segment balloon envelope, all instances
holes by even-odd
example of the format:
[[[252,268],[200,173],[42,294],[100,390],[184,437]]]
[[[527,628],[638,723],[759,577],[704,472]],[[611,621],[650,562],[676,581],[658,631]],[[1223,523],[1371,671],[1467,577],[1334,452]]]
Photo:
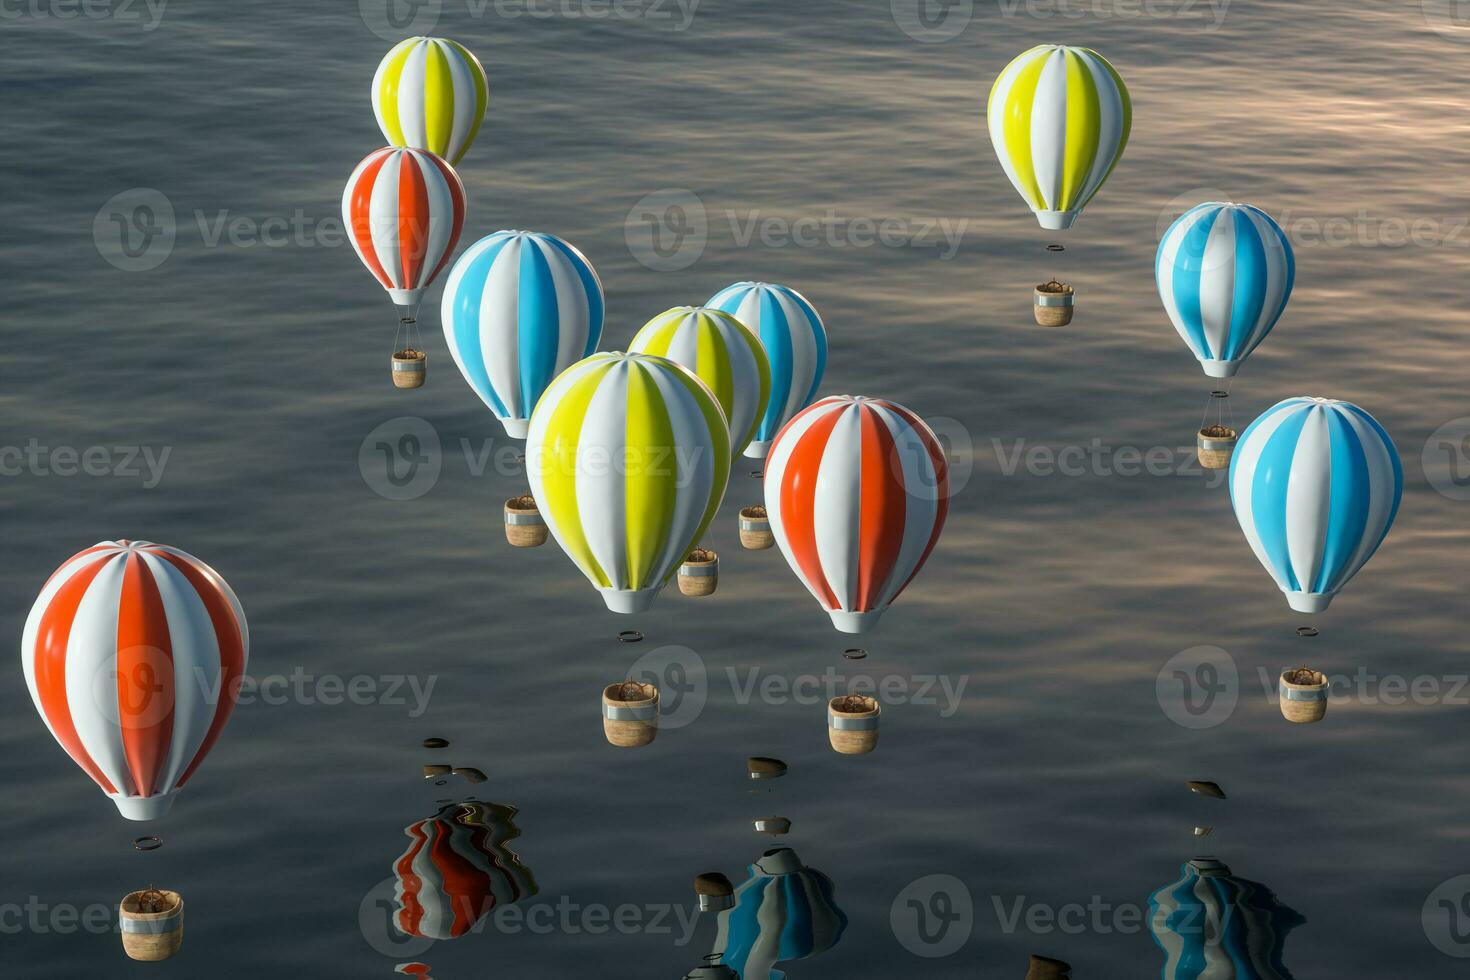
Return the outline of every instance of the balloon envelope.
[[[556,236],[525,231],[498,231],[468,247],[451,267],[441,302],[441,322],[449,350],[471,388],[501,421],[511,438],[524,438],[534,406],[555,376],[595,351],[603,331],[604,293],[596,272],[580,251]]]
[[[1283,591],[1293,611],[1319,613],[1376,551],[1395,520],[1402,494],[1403,476],[1399,455],[1389,435],[1371,415],[1352,403],[1323,398],[1297,397],[1284,400],[1263,413],[1241,435],[1231,461],[1229,476],[1232,503],[1241,528],[1259,560]]]
[[[356,168],[345,186],[342,202],[343,223],[359,259],[399,306],[417,308],[426,289],[449,262],[463,226],[466,203],[462,181],[446,162],[428,151],[386,147],[369,154]]]
[[[912,411],[891,401],[860,396],[829,396],[801,412],[780,432],[771,448],[764,475],[765,501],[772,531],[791,568],[829,613],[834,626],[842,632],[863,632],[875,626],[882,613],[919,571],[936,543],[947,516],[947,459],[933,431]]]
[[[1250,205],[1213,202],[1197,205],[1174,222],[1161,240],[1156,257],[1156,283],[1163,304],[1178,333],[1198,359],[1206,375],[1220,378],[1234,376],[1241,362],[1260,344],[1282,315],[1292,291],[1295,271],[1294,254],[1284,232],[1268,214]]]
[[[1100,55],[1088,48],[1042,44],[1019,55],[996,78],[989,97],[987,117],[992,144],[1008,178],[1034,212],[1042,228],[1068,229],[1110,174],[1125,149],[1131,128],[1131,99],[1119,73]]]
[[[427,150],[457,166],[480,130],[488,103],[488,85],[484,69],[475,55],[454,40],[419,36],[408,38],[393,47],[382,59],[372,83],[372,104],[381,130],[389,145]]]
[[[770,392],[770,372],[768,359],[760,341],[751,330],[730,314],[710,308],[678,307],[652,318],[635,336],[630,346],[630,351],[667,357],[692,371],[713,393],[724,411],[730,426],[732,456],[739,456],[751,441],[765,411]]]
[[[234,708],[248,657],[248,628],[243,610],[232,589],[213,569],[184,551],[148,541],[104,541],[73,556],[49,578],[31,609],[22,637],[23,670],[34,704],[59,744],[114,802],[127,820],[152,820],[163,816],[220,736]]]
[[[436,939],[452,939],[463,935],[494,908],[535,895],[538,889],[534,877],[507,844],[521,833],[514,823],[515,807],[469,800],[444,806],[434,816],[411,824],[403,831],[412,842],[393,866],[395,881],[395,928],[408,935]]]
[[[743,980],[764,980],[780,975],[771,969],[777,962],[805,958],[830,949],[838,943],[849,920],[835,903],[832,880],[821,872],[804,866],[791,848],[769,849],[749,870],[750,878],[735,890],[735,907],[719,913],[715,953],[720,954],[722,964],[733,968]]]
[[[526,455],[532,491],[551,534],[615,612],[630,613],[646,610],[706,529],[724,496],[730,468],[729,434],[723,412],[708,388],[686,369],[666,358],[617,352],[596,354],[572,366],[554,381],[535,408],[527,438]]]
[[[1149,927],[1154,940],[1167,957],[1161,974],[1164,980],[1292,980],[1292,975],[1284,962],[1284,948],[1288,932],[1305,921],[1299,913],[1282,904],[1267,886],[1233,876],[1227,866],[1212,858],[1198,858],[1183,865],[1181,878],[1151,894]]]
[[[771,377],[770,392],[766,408],[743,455],[753,458],[764,458],[775,435],[799,411],[811,403],[823,377],[827,356],[827,337],[822,321],[814,307],[799,292],[782,285],[757,282],[740,282],[727,287],[714,295],[704,306],[731,314],[759,337],[767,355]]]

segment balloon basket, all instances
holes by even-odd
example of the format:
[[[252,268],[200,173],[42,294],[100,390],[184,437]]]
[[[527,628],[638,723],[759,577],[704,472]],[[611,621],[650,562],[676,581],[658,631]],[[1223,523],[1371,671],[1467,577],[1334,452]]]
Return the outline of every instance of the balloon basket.
[[[604,733],[609,743],[618,747],[640,747],[651,743],[657,735],[659,692],[653,684],[627,680],[609,685],[603,690],[602,705]]]
[[[1066,962],[1041,955],[1031,954],[1028,969],[1025,980],[1070,980],[1072,967]]]
[[[695,878],[695,888],[700,912],[723,911],[734,907],[733,886],[727,876],[718,872],[705,872]]]
[[[1235,429],[1222,425],[1211,425],[1200,429],[1197,435],[1197,453],[1200,464],[1205,468],[1215,470],[1228,469],[1239,436]]]
[[[391,362],[392,380],[395,387],[405,389],[422,387],[426,379],[426,356],[424,352],[410,348],[406,348],[395,353]]]
[[[1054,279],[1034,287],[1034,316],[1036,324],[1046,327],[1054,327],[1065,326],[1072,321],[1075,296],[1073,287]]]
[[[504,522],[507,541],[515,548],[531,548],[540,546],[546,542],[549,533],[533,497],[528,494],[508,499],[504,506]]]
[[[877,746],[880,709],[879,703],[873,697],[862,695],[846,695],[831,699],[828,706],[828,730],[830,746],[839,754],[854,755],[865,754],[873,751]]]
[[[686,596],[701,597],[713,594],[716,590],[718,582],[718,556],[714,551],[702,548],[691,551],[679,568],[678,575],[679,590]]]
[[[739,513],[739,536],[742,546],[749,550],[765,550],[774,546],[776,540],[771,530],[766,508],[762,506],[743,507]]]
[[[146,898],[151,891],[134,891],[123,898],[119,906],[120,928],[123,947],[127,956],[134,960],[151,962],[169,959],[180,949],[183,938],[183,898],[175,891],[159,890],[151,894],[156,899],[161,896],[163,904],[172,906],[165,911],[157,912],[144,911]]]
[[[1328,678],[1321,672],[1304,666],[1283,672],[1280,678],[1279,691],[1279,702],[1283,716],[1290,722],[1301,724],[1319,722],[1327,712]]]

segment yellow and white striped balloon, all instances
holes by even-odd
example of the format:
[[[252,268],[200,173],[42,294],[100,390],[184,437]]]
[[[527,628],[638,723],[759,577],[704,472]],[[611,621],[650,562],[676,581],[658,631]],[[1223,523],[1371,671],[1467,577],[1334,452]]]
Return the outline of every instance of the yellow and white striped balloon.
[[[671,309],[653,318],[638,331],[629,347],[630,351],[666,357],[694,372],[716,397],[729,423],[732,458],[741,455],[753,437],[769,398],[771,382],[769,361],[761,341],[750,329],[729,313],[710,308],[685,306]]]
[[[690,371],[666,358],[643,354],[615,352],[595,354],[571,366],[554,380],[535,406],[525,446],[532,493],[554,539],[598,590],[610,610],[627,614],[646,610],[708,526],[723,499],[731,465],[728,427],[721,407],[707,387]]]
[[[457,166],[480,130],[488,102],[488,85],[484,69],[474,54],[454,40],[421,36],[406,39],[393,47],[381,61],[372,83],[372,103],[381,130],[390,145],[427,150]]]
[[[1035,213],[1041,227],[1056,230],[1068,228],[1111,173],[1126,146],[1131,128],[1131,99],[1120,75],[1103,57],[1090,49],[1043,43],[1016,57],[997,78],[990,93],[987,116],[992,143],[1007,177]]]

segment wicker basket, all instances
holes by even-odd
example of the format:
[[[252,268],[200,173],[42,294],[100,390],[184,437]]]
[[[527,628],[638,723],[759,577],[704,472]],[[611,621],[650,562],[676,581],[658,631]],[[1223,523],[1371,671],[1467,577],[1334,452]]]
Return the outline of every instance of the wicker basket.
[[[1071,322],[1073,316],[1075,295],[1072,286],[1053,279],[1034,288],[1034,312],[1035,322],[1039,325],[1049,327],[1065,326]]]
[[[830,744],[837,753],[852,755],[865,754],[873,751],[877,744],[880,709],[879,703],[873,697],[862,695],[845,695],[831,699],[828,706],[828,727]]]
[[[407,389],[420,387],[424,385],[426,377],[426,356],[424,352],[407,348],[394,354],[391,363],[392,379],[395,387]]]
[[[639,747],[651,743],[657,735],[659,692],[653,684],[627,680],[606,686],[602,696],[602,707],[605,736],[610,743],[619,747]]]
[[[1197,437],[1197,453],[1199,461],[1204,468],[1215,470],[1228,469],[1239,436],[1235,429],[1221,425],[1212,425],[1199,430]]]
[[[119,907],[120,926],[123,949],[131,959],[150,962],[168,959],[178,952],[182,944],[184,924],[184,904],[181,895],[175,891],[160,890],[165,897],[173,902],[173,908],[164,912],[141,912],[142,891],[133,892],[124,897]]]
[[[722,911],[734,907],[733,886],[728,877],[719,872],[707,872],[696,876],[695,887],[700,911]]]
[[[548,530],[533,499],[528,494],[505,501],[504,509],[505,534],[508,542],[514,547],[523,548],[537,547],[545,543],[548,537]]]
[[[716,591],[718,580],[718,556],[714,551],[707,549],[696,549],[689,554],[678,570],[678,582],[681,593],[688,596],[699,597],[711,595]]]
[[[739,513],[739,537],[743,547],[750,550],[765,550],[774,546],[775,540],[766,510],[763,506],[743,507]]]
[[[1319,721],[1325,716],[1328,703],[1328,678],[1322,672],[1304,667],[1283,671],[1279,685],[1279,702],[1283,717],[1294,723],[1311,723]]]

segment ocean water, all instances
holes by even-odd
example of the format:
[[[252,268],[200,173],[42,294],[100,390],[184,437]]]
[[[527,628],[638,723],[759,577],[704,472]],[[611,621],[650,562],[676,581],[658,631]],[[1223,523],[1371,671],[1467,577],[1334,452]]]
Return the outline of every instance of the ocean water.
[[[1030,952],[1064,959],[1088,980],[1158,976],[1165,960],[1142,926],[1148,899],[1196,855],[1213,854],[1304,917],[1284,945],[1296,977],[1448,977],[1470,951],[1466,812],[1466,521],[1463,285],[1470,270],[1470,189],[1456,179],[1470,132],[1458,63],[1470,52],[1470,25],[1453,2],[977,2],[708,0],[611,6],[594,0],[425,3],[388,17],[385,2],[73,6],[29,0],[0,17],[7,318],[0,634],[17,638],[36,591],[61,560],[98,540],[127,536],[176,544],[214,565],[239,593],[251,623],[253,695],[166,821],[131,826],[55,746],[30,705],[18,663],[0,680],[0,924],[7,977],[371,977],[419,960],[437,977],[682,977],[711,948],[713,922],[689,926],[693,875],[718,868],[736,880],[772,841],[750,830],[753,817],[790,816],[789,846],[831,879],[849,927],[834,948],[781,968],[801,977],[1023,977]],[[525,487],[511,444],[454,370],[438,329],[437,288],[424,308],[430,382],[418,392],[391,389],[392,308],[340,235],[340,185],[379,140],[367,86],[391,40],[414,31],[454,37],[481,56],[493,91],[486,127],[460,167],[470,201],[465,243],[501,227],[553,231],[585,251],[607,287],[606,349],[623,347],[646,318],[745,278],[787,282],[824,314],[832,349],[823,392],[886,395],[937,421],[963,477],[940,547],[875,635],[839,636],[774,551],[742,551],[734,515],[760,488],[739,466],[709,541],[723,557],[719,592],[701,601],[670,594],[633,621],[609,613],[558,548],[512,551],[500,531],[500,502]],[[1388,427],[1405,461],[1405,501],[1391,537],[1326,615],[1292,615],[1236,528],[1224,486],[1185,464],[1210,388],[1163,314],[1151,278],[1158,235],[1178,211],[1206,199],[1248,200],[1277,216],[1294,241],[1299,273],[1288,313],[1232,385],[1231,412],[1242,423],[1284,396],[1316,393],[1358,402]],[[1050,40],[1097,48],[1128,80],[1136,115],[1125,159],[1071,232],[1042,233],[1002,175],[984,130],[989,83],[1015,53]],[[514,851],[540,884],[525,921],[493,916],[474,934],[429,946],[395,941],[380,898],[411,824],[466,796],[516,807]],[[178,957],[149,967],[127,961],[110,930],[66,928],[66,920],[152,883],[184,893],[188,936]],[[597,694],[647,655],[680,699],[657,742],[636,752],[612,749],[600,733]],[[850,759],[827,748],[822,700],[861,676],[890,682],[878,751]],[[1278,670],[1304,661],[1345,678],[1323,724],[1289,727],[1266,692]],[[1170,658],[1209,645],[1236,702],[1189,728]],[[1061,331],[1030,324],[1031,286],[1055,274],[1077,287],[1078,317]],[[377,445],[420,435],[420,480],[399,500]],[[105,448],[107,475],[61,475],[47,452]],[[425,784],[419,766],[436,761],[484,769],[486,784]],[[753,753],[786,759],[789,776],[752,785],[743,767]],[[1119,469],[1123,447],[1168,454],[1156,475]],[[1044,460],[1070,446],[1101,459],[1068,476]],[[333,703],[330,682],[360,677],[369,703]],[[1216,780],[1227,800],[1191,795],[1188,779]],[[140,832],[163,836],[159,851],[133,850]]]

